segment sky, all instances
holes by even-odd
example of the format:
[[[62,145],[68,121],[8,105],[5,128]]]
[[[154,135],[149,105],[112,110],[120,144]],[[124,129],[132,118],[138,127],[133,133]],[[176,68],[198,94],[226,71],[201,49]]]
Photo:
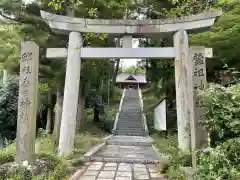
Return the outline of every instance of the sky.
[[[139,60],[135,59],[121,59],[120,63],[121,65],[121,66],[125,67],[129,67],[135,65],[136,66],[137,65],[137,61]],[[138,48],[139,42],[137,39],[133,39],[132,46],[134,48]]]
[[[135,65],[136,66],[137,65],[137,61],[139,60],[135,59],[121,59],[121,63],[120,61],[121,66],[125,67],[129,67]],[[133,48],[137,48],[139,43],[139,41],[135,39],[133,39],[132,46]],[[34,1],[35,0],[22,0],[25,1],[27,3]]]

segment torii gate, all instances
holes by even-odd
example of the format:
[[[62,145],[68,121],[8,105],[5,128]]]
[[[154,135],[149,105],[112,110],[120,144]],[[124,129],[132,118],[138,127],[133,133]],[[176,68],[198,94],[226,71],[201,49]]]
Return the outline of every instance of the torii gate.
[[[77,111],[79,85],[80,83],[80,73],[81,59],[96,59],[119,58],[158,58],[171,59],[175,58],[175,71],[176,93],[177,110],[178,136],[179,147],[182,149],[191,149],[194,151],[206,143],[207,138],[206,134],[197,121],[200,117],[203,107],[200,100],[196,99],[196,94],[193,89],[205,88],[207,83],[206,78],[206,70],[205,57],[212,57],[212,49],[203,47],[193,47],[189,48],[188,37],[188,32],[201,32],[210,29],[213,25],[216,17],[220,16],[221,12],[209,12],[196,15],[172,19],[160,20],[162,19],[148,20],[114,20],[77,18],[52,14],[41,10],[41,16],[56,33],[65,34],[69,34],[69,44],[68,49],[64,48],[53,48],[47,49],[47,58],[67,58],[66,74],[62,117],[61,130],[59,144],[59,153],[64,155],[71,153],[73,149]],[[124,39],[123,48],[86,48],[82,47],[82,33],[86,32],[93,33],[105,33],[117,36],[123,36]],[[174,34],[174,47],[154,48],[132,48],[132,37],[150,36],[154,34],[159,34],[163,36]],[[67,126],[69,128],[63,129]]]

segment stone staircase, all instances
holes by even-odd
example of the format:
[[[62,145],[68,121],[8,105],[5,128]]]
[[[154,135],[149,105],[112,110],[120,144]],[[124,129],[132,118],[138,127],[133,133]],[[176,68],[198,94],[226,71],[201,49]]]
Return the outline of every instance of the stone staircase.
[[[138,136],[113,136],[107,140],[105,146],[102,147],[97,151],[90,157],[87,159],[90,161],[108,162],[123,163],[137,163],[148,164],[153,163],[166,162],[167,158],[163,156],[160,156],[160,155],[152,144],[154,142],[152,138],[148,137]]]
[[[160,155],[153,144],[154,140],[148,136],[148,132],[142,111],[141,102],[141,95],[139,90],[129,89],[131,90],[124,90],[122,98],[119,109],[120,112],[116,115],[115,124],[113,130],[113,135],[105,140],[105,142],[100,145],[99,148],[96,148],[93,153],[89,153],[89,155],[85,156],[88,161],[108,162],[121,163],[139,163],[146,164],[153,163],[162,162],[166,161],[166,157]]]
[[[142,113],[141,110],[140,102],[139,91],[134,89],[126,89],[125,91],[125,95],[124,95],[120,113],[119,114],[116,126],[116,130],[114,132],[115,135],[137,136],[147,136],[148,134],[145,130]]]

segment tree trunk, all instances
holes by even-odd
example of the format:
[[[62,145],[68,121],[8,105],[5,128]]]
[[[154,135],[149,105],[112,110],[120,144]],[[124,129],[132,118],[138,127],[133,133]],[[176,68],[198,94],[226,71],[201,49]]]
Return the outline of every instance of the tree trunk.
[[[84,117],[85,101],[85,97],[84,86],[81,86],[80,88],[78,100],[78,108],[77,119],[77,123],[76,127],[78,131],[80,131],[84,129]]]
[[[115,75],[113,79],[113,84],[115,85],[116,80],[119,69],[120,63],[120,59],[116,59],[116,66],[115,71]],[[118,37],[117,42],[117,47],[120,47],[120,40]]]
[[[94,107],[94,122],[99,122],[100,120],[99,116],[100,114],[99,108],[96,104]]]
[[[55,110],[55,119],[54,123],[53,136],[54,146],[56,150],[58,145],[59,140],[60,130],[61,124],[62,108],[63,102],[63,98],[60,92],[57,92],[57,96],[56,103],[54,110]]]
[[[52,95],[51,90],[49,90],[48,95],[48,104],[47,113],[47,117],[46,130],[45,128],[46,134],[50,134],[51,132],[51,125],[52,121],[51,123],[52,111],[51,105],[52,101],[51,97]]]

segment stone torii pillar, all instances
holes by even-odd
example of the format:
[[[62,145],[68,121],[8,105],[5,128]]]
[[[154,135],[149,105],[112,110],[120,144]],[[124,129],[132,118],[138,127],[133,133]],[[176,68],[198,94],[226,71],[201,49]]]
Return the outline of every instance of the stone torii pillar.
[[[58,150],[60,155],[67,155],[71,153],[73,149],[74,145],[74,138],[75,138],[77,111],[78,103],[78,99],[80,80],[81,61],[80,54],[81,49],[82,45],[82,37],[80,33],[78,32],[71,32],[69,36],[69,40],[68,51],[66,71],[65,83],[63,103],[63,107],[61,125],[60,135],[59,142],[59,148]]]
[[[178,134],[178,138],[179,148],[182,149],[186,150],[190,150],[191,143],[190,140],[191,136],[190,135],[190,119],[193,119],[194,114],[193,109],[193,97],[191,89],[192,87],[192,79],[191,81],[192,73],[192,66],[191,62],[188,61],[189,51],[188,36],[186,31],[182,29],[182,30],[178,31],[174,36],[174,45],[176,50],[175,67],[175,78],[176,94],[177,120]]]
[[[201,99],[197,95],[197,89],[202,89],[206,88],[207,84],[206,73],[206,64],[205,59],[206,57],[211,58],[212,56],[212,49],[203,47],[189,47],[188,40],[188,35],[185,30],[181,29],[174,36],[174,44],[176,52],[175,63],[175,77],[176,93],[177,115],[178,134],[178,138],[179,148],[183,150],[192,150],[192,161],[193,167],[196,167],[197,158],[196,151],[201,149],[207,145],[207,134],[205,130],[199,122],[202,118],[204,110],[204,106]]]

